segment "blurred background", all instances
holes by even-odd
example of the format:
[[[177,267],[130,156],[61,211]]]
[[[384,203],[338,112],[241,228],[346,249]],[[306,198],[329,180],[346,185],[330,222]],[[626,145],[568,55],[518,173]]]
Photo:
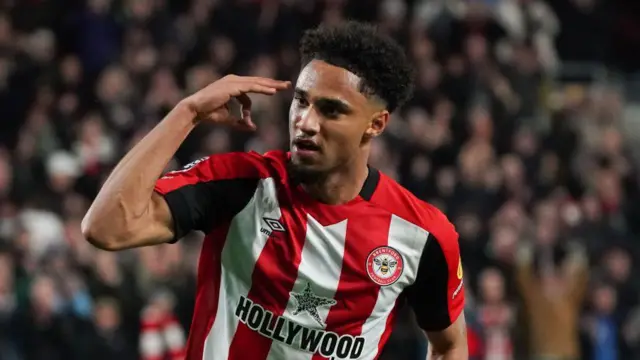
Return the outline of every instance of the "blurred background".
[[[79,223],[89,203],[116,162],[183,97],[229,72],[295,80],[298,70],[297,42],[303,30],[323,22],[333,24],[348,18],[372,21],[404,44],[417,69],[415,97],[392,119],[388,132],[374,145],[371,163],[444,211],[457,226],[465,270],[469,346],[472,360],[547,359],[640,359],[640,276],[632,277],[639,249],[640,223],[639,161],[640,138],[640,2],[629,0],[277,0],[0,0],[0,360],[136,359],[159,360],[182,358],[194,302],[196,264],[202,235],[192,234],[178,244],[113,253],[97,251],[82,239]],[[286,122],[291,93],[273,98],[255,97],[254,115],[260,130],[254,134],[231,133],[223,128],[199,126],[181,148],[169,168],[179,167],[202,155],[233,150],[265,150],[286,147]],[[381,359],[424,359],[426,343],[405,310]]]

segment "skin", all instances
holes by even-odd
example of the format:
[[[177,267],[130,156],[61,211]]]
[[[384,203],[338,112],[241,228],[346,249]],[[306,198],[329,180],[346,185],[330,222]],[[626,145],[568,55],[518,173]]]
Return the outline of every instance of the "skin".
[[[383,132],[389,120],[389,114],[381,101],[364,96],[359,90],[361,79],[347,70],[315,59],[304,67],[299,76],[290,110],[290,140],[293,171],[303,175],[303,187],[318,200],[330,204],[338,204],[348,202],[357,196],[368,174],[367,161],[369,155],[371,140]],[[300,139],[310,140],[321,149],[310,154],[300,151],[295,142]]]
[[[468,360],[468,354],[467,338],[466,327],[466,322],[463,312],[452,325],[442,331],[430,332],[425,332],[426,335],[429,342],[429,347],[427,360]]]
[[[82,222],[82,232],[89,242],[99,248],[110,251],[161,244],[173,240],[173,221],[165,199],[153,191],[155,183],[177,149],[194,127],[203,121],[226,125],[242,130],[256,130],[251,118],[251,103],[247,93],[272,95],[291,86],[288,82],[256,77],[240,77],[231,75],[215,82],[183,100],[121,160],[106,181]],[[367,163],[372,139],[382,134],[389,120],[389,114],[383,101],[374,96],[365,96],[360,91],[361,78],[344,69],[316,59],[305,66],[299,76],[290,110],[291,171],[299,176],[306,191],[319,201],[329,204],[341,204],[351,200],[357,196],[367,176]],[[462,336],[465,317],[461,317],[445,331],[427,333],[433,352],[432,359],[466,359],[466,336]],[[226,105],[233,96],[243,104],[243,119],[231,118]],[[317,145],[317,152],[304,152],[298,144],[300,139]]]

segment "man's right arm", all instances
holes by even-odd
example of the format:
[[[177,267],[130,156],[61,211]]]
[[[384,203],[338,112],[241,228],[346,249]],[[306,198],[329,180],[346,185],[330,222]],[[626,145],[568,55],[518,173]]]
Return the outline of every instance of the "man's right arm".
[[[108,178],[82,221],[82,232],[89,242],[99,248],[112,251],[135,247],[165,243],[174,238],[172,217],[165,199],[153,190],[156,182],[180,145],[195,126],[195,115],[185,104],[179,104],[120,161]]]
[[[108,178],[82,221],[82,232],[89,242],[99,248],[111,251],[170,242],[190,230],[205,226],[202,221],[208,214],[202,213],[202,207],[211,201],[225,206],[225,200],[216,198],[218,194],[226,194],[228,189],[223,186],[211,186],[200,187],[201,192],[195,195],[200,202],[191,205],[189,210],[198,213],[197,217],[189,217],[175,210],[167,194],[169,188],[155,184],[164,169],[178,148],[199,120],[230,125],[243,129],[256,129],[251,119],[249,93],[272,95],[289,87],[290,83],[271,79],[256,77],[242,77],[229,75],[213,83],[182,101],[119,162]],[[229,116],[229,109],[226,105],[233,97],[243,104],[242,119]],[[203,192],[208,195],[205,201],[198,195]],[[170,195],[174,200],[185,196],[181,195]],[[195,194],[187,192],[187,199]]]

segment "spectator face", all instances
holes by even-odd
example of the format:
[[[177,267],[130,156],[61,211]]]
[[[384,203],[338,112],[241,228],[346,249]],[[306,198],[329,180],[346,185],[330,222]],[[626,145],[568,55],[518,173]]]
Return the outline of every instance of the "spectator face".
[[[498,270],[494,269],[486,269],[480,276],[480,296],[484,302],[495,303],[504,300],[504,279],[502,275]]]
[[[470,121],[471,131],[474,138],[482,139],[486,141],[492,140],[493,132],[493,124],[490,113],[485,108],[481,107],[477,107],[470,113]]]
[[[11,185],[11,181],[13,174],[11,164],[10,164],[8,155],[4,151],[0,151],[0,197],[7,195],[10,189]]]
[[[416,179],[426,179],[429,175],[431,168],[431,164],[428,158],[424,156],[418,156],[412,160],[411,172],[412,176]]]
[[[112,284],[118,282],[120,273],[115,255],[113,253],[105,252],[96,252],[96,271],[100,279],[105,282]]]
[[[461,180],[469,184],[476,184],[481,182],[484,174],[485,170],[491,166],[494,160],[494,154],[491,145],[485,142],[474,142],[476,143],[469,144],[462,150],[459,156],[459,160],[461,169]]]
[[[88,3],[90,8],[92,12],[99,14],[103,14],[106,13],[111,5],[111,0],[90,0]]]
[[[355,161],[363,161],[370,149],[371,139],[381,133],[385,129],[389,114],[379,102],[369,99],[359,91],[360,78],[344,69],[315,59],[307,64],[301,72],[296,85],[296,94],[290,108],[290,135],[293,166],[303,174],[314,176],[338,169],[346,169]],[[304,147],[310,143],[314,144],[310,147]]]
[[[466,240],[475,240],[478,236],[481,230],[481,224],[480,220],[476,214],[472,213],[467,213],[459,216],[456,220],[455,224],[457,230],[462,238]]]
[[[96,305],[94,312],[94,320],[95,324],[100,330],[105,331],[112,331],[116,329],[120,326],[120,315],[118,309],[114,300],[99,300]]]
[[[230,39],[223,37],[215,37],[211,42],[209,47],[209,51],[212,62],[217,65],[221,69],[226,69],[232,64],[234,60],[236,55],[236,51],[235,47],[233,43]]]
[[[50,30],[38,30],[26,38],[25,48],[32,59],[40,63],[46,63],[52,60],[55,54],[55,36]]]
[[[136,20],[141,21],[146,19],[150,17],[153,13],[154,9],[154,3],[150,0],[127,0],[126,4],[130,13]]]
[[[432,91],[436,89],[440,83],[441,75],[441,71],[440,66],[432,62],[422,64],[419,68],[419,84],[423,89]]]
[[[5,294],[11,294],[13,287],[13,262],[9,254],[1,253],[0,256],[0,298]]]
[[[605,268],[609,276],[614,279],[615,283],[625,283],[628,279],[630,274],[631,266],[631,260],[629,254],[620,249],[613,249],[605,258]]]
[[[220,129],[216,129],[209,134],[206,138],[204,144],[206,153],[212,154],[221,153],[229,151],[231,145],[231,141],[228,133],[224,130]]]
[[[610,286],[605,285],[601,285],[596,288],[593,293],[592,301],[595,309],[598,313],[603,314],[611,314],[615,308],[617,301],[617,296],[614,288]]]
[[[500,226],[493,232],[490,246],[491,246],[495,257],[505,262],[510,263],[515,257],[518,241],[518,235],[516,231],[509,226]]]
[[[582,199],[581,207],[586,218],[590,221],[596,221],[600,219],[602,215],[600,202],[598,200],[595,196],[587,195]]]
[[[77,57],[71,56],[65,57],[60,65],[60,74],[64,83],[69,84],[77,84],[81,82],[82,72],[82,68],[80,62]]]
[[[599,171],[596,177],[596,185],[598,194],[603,202],[610,210],[614,210],[620,203],[622,199],[622,192],[619,175],[613,170],[604,169]]]
[[[518,187],[523,183],[524,179],[524,167],[521,160],[517,156],[511,155],[507,155],[502,158],[501,164],[502,166],[502,171],[504,175],[506,183],[508,184],[510,188],[514,188]]]
[[[556,243],[557,231],[555,223],[546,223],[542,221],[538,221],[536,225],[536,242],[538,246],[544,248],[552,246]]]
[[[0,47],[8,47],[11,42],[13,37],[12,32],[13,34],[11,22],[9,18],[3,14],[0,14]]]
[[[55,287],[53,279],[47,276],[39,275],[34,281],[31,288],[31,301],[34,308],[38,310],[39,313],[44,314],[50,314],[55,311],[59,295]]]
[[[604,133],[601,140],[601,149],[605,154],[614,155],[619,155],[622,151],[622,147],[623,141],[621,133],[617,129],[613,128],[608,128]]]
[[[214,81],[219,77],[211,67],[204,65],[202,65],[189,69],[186,75],[186,93],[193,93],[203,88]]]
[[[107,103],[117,102],[127,97],[130,91],[130,82],[127,74],[122,68],[114,67],[106,70],[99,80],[97,92],[101,101]]]
[[[436,176],[436,184],[438,192],[441,196],[449,196],[453,195],[457,181],[456,176],[455,170],[451,168],[444,168],[439,171]]]
[[[486,59],[487,53],[487,42],[485,38],[479,35],[473,35],[466,39],[465,50],[467,55],[471,63],[478,63]]]

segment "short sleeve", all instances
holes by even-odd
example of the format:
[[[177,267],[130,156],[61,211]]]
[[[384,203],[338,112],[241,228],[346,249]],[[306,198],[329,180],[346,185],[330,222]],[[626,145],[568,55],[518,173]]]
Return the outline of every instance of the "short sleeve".
[[[463,273],[458,241],[458,235],[451,224],[451,228],[438,233],[439,239],[431,232],[429,236],[421,257],[416,281],[405,291],[409,304],[413,309],[420,327],[426,331],[437,331],[444,330],[457,320],[464,307],[464,298]]]
[[[245,207],[253,196],[260,177],[259,167],[254,155],[249,153],[228,153],[226,154],[214,155],[200,159],[191,163],[180,170],[167,173],[156,182],[155,191],[163,196],[167,203],[173,219],[174,227],[174,242],[178,240],[194,229],[207,233],[217,225],[230,220]]]

